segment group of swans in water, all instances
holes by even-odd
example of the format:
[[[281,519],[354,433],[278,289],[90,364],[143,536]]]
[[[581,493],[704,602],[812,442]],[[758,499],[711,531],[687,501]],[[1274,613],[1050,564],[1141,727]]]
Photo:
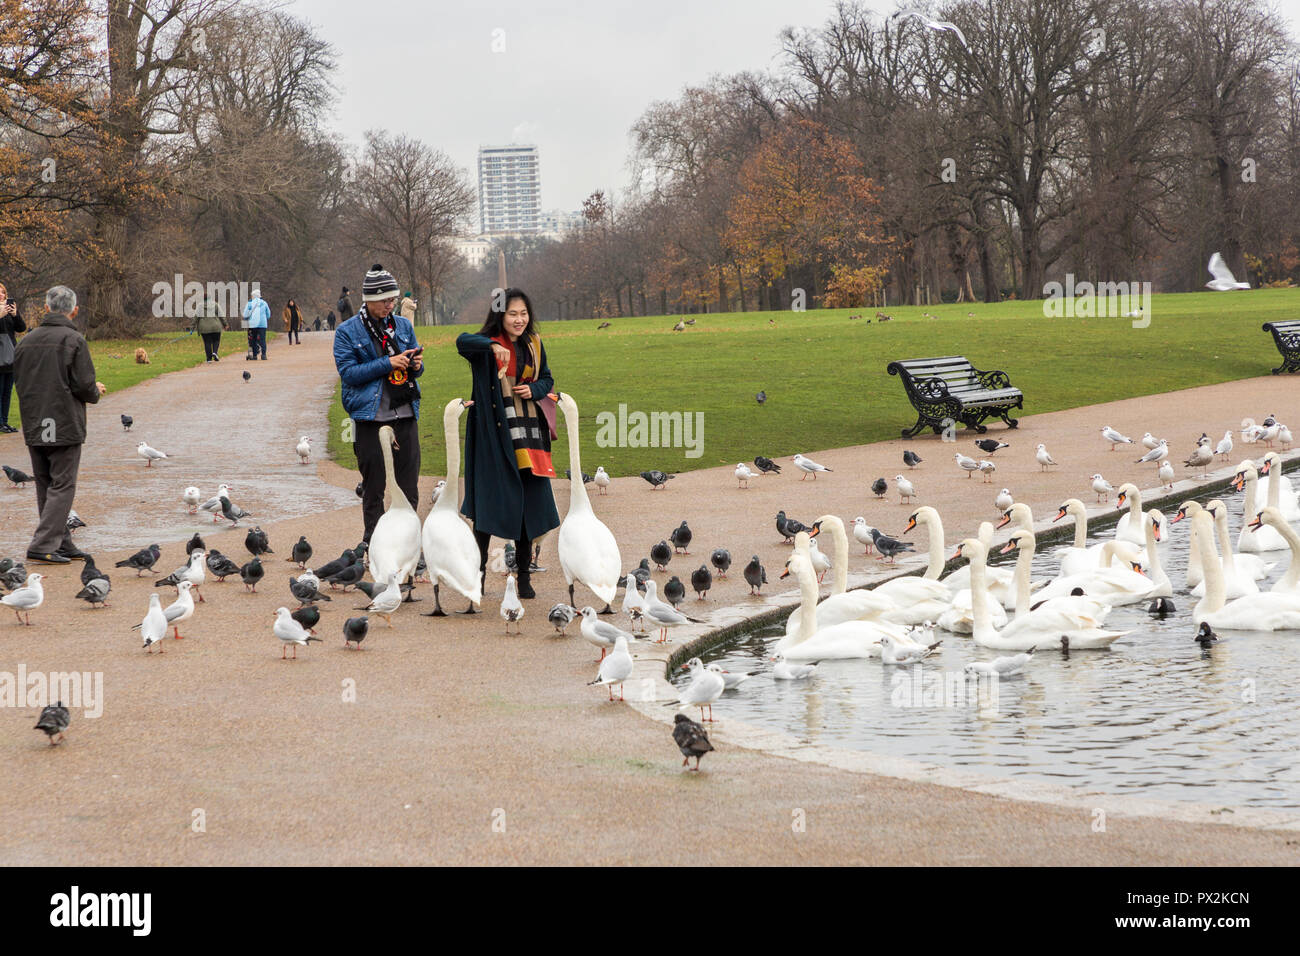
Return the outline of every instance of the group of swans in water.
[[[1120,506],[1128,505],[1113,539],[1089,544],[1086,507],[1076,498],[1060,506],[1055,520],[1072,517],[1076,525],[1072,545],[1057,549],[1058,576],[1047,580],[1030,580],[1036,543],[1032,512],[1026,504],[1014,503],[999,526],[1014,526],[1002,553],[1017,552],[1014,568],[988,566],[994,527],[985,522],[978,537],[961,540],[956,553],[970,562],[943,578],[946,554],[941,516],[933,507],[917,508],[905,529],[923,528],[929,536],[928,568],[922,577],[899,577],[870,589],[847,591],[848,543],[842,520],[832,515],[821,516],[818,529],[831,533],[835,546],[831,595],[820,602],[808,533],[799,533],[786,571],[799,582],[801,602],[774,648],[785,661],[882,657],[882,644],[929,649],[929,632],[915,626],[934,622],[951,633],[969,634],[978,646],[1001,651],[1105,649],[1131,631],[1107,629],[1104,622],[1114,607],[1153,602],[1152,610],[1166,609],[1175,589],[1162,565],[1161,549],[1170,540],[1172,524],[1186,520],[1190,527],[1186,589],[1196,599],[1192,621],[1221,630],[1275,631],[1300,629],[1300,537],[1288,522],[1300,518],[1294,491],[1281,475],[1281,459],[1271,453],[1259,464],[1244,462],[1236,477],[1236,488],[1245,491],[1246,520],[1234,551],[1228,528],[1228,509],[1223,501],[1185,502],[1171,521],[1157,509],[1143,510],[1140,489],[1128,482],[1119,489]],[[1289,549],[1290,565],[1269,591],[1260,592],[1259,584],[1278,564],[1260,556]],[[1257,504],[1261,473],[1268,478],[1264,505]]]

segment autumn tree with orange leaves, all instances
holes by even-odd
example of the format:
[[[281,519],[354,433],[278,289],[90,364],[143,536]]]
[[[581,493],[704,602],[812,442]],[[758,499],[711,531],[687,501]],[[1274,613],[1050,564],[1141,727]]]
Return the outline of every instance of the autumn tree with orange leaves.
[[[777,292],[777,301],[769,296],[767,308],[786,308],[790,290],[806,282],[811,292],[809,306],[821,304],[826,296],[841,304],[858,304],[879,285],[892,240],[882,234],[879,212],[879,189],[866,174],[851,145],[814,121],[801,118],[788,121],[759,147],[741,169],[739,192],[732,208],[728,239],[748,277]]]

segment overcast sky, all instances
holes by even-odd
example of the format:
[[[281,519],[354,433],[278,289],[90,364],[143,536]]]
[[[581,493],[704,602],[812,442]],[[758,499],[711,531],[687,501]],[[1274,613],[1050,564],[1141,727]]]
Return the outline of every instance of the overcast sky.
[[[779,33],[786,26],[816,27],[826,21],[834,7],[833,0],[509,0],[481,2],[438,0],[292,0],[288,9],[314,23],[339,52],[339,101],[330,125],[356,144],[369,127],[410,134],[447,153],[474,176],[477,147],[524,141],[540,146],[543,208],[576,209],[594,188],[618,189],[628,184],[629,128],[652,101],[675,98],[684,86],[705,81],[711,74],[771,70],[778,63]],[[1281,0],[1277,7],[1300,36],[1300,0]],[[895,0],[882,0],[873,7],[886,15],[895,8]],[[503,42],[505,53],[492,52]]]

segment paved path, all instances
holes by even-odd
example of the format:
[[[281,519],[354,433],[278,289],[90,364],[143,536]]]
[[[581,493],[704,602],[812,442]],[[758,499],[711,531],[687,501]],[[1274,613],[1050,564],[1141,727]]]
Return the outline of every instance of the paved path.
[[[552,637],[543,616],[564,590],[551,538],[521,637],[504,637],[496,609],[502,585],[490,581],[486,616],[432,620],[404,607],[390,632],[379,623],[361,652],[343,651],[340,625],[355,601],[341,594],[325,609],[320,643],[282,664],[270,628],[275,607],[288,603],[289,564],[274,559],[256,595],[236,583],[206,586],[208,601],[163,656],[143,654],[130,627],[143,615],[151,582],[117,572],[109,609],[93,610],[72,599],[80,566],[49,569],[49,597],[29,630],[0,615],[1,670],[103,672],[105,703],[98,720],[76,712],[66,745],[51,750],[33,730],[33,708],[0,709],[0,746],[17,786],[0,803],[0,863],[161,864],[252,863],[956,863],[1294,864],[1300,856],[1296,834],[1111,815],[1105,833],[1095,833],[1087,812],[823,767],[743,749],[729,740],[724,705],[704,774],[684,774],[666,729],[589,687],[595,654],[583,641]],[[95,527],[82,532],[91,548],[122,536],[118,552],[99,555],[103,567],[149,537],[163,542],[167,571],[182,561],[181,541],[200,528],[210,544],[243,559],[243,528],[225,531],[180,515],[179,488],[234,478],[241,504],[257,514],[280,558],[301,533],[327,558],[355,540],[361,524],[352,475],[330,464],[301,469],[291,451],[299,433],[322,436],[333,373],[325,337],[305,336],[301,348],[278,341],[245,387],[242,361],[189,370],[109,398],[95,413],[79,509]],[[928,461],[914,476],[923,501],[941,507],[954,538],[993,514],[992,495],[1005,484],[1041,511],[1087,489],[1086,475],[1100,469],[1115,483],[1137,471],[1094,434],[1099,425],[1167,434],[1179,451],[1197,435],[1270,410],[1297,422],[1300,403],[1274,379],[1264,379],[1025,419],[1002,457],[995,487],[964,479],[951,464],[952,446],[927,438],[911,443]],[[790,549],[778,543],[771,517],[780,506],[805,521],[827,510],[899,531],[911,509],[870,498],[869,479],[899,472],[902,442],[815,453],[837,471],[815,483],[784,474],[739,492],[727,468],[685,474],[657,493],[639,479],[621,479],[594,506],[619,537],[628,567],[685,516],[696,531],[691,558],[676,557],[669,571],[684,576],[718,543],[778,568]],[[140,437],[186,456],[149,470],[129,458],[135,444],[111,428],[122,410],[136,415]],[[777,604],[776,587],[753,599],[735,574],[692,611],[720,615],[729,604],[759,609]],[[5,533],[21,541],[33,522],[31,492],[4,491]],[[1057,475],[1039,475],[1031,453],[1044,440],[1063,463]],[[438,406],[465,383],[427,383],[429,407]],[[567,483],[555,488],[562,513],[567,505]],[[870,562],[855,553],[855,573]]]

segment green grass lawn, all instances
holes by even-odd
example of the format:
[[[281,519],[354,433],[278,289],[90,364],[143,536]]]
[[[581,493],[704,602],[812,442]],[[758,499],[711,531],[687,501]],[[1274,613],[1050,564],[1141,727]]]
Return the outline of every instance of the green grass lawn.
[[[139,339],[108,339],[91,341],[89,345],[98,380],[104,384],[110,393],[139,383],[163,374],[191,367],[204,362],[203,340],[196,334],[170,333],[153,333]],[[247,336],[243,330],[223,333],[220,352],[223,359],[229,356],[243,357],[247,350]],[[20,420],[16,390],[12,399],[11,424],[17,426]],[[150,364],[136,364],[135,350],[144,347],[149,354]],[[275,336],[269,333],[268,342]]]
[[[899,379],[884,370],[891,360],[963,353],[980,369],[1003,369],[1025,394],[1025,415],[1268,374],[1281,361],[1270,334],[1260,330],[1264,321],[1300,318],[1300,289],[1153,295],[1149,327],[1137,328],[1125,318],[1045,318],[1042,301],[890,308],[893,322],[865,324],[875,309],[701,315],[682,333],[671,331],[678,316],[613,319],[611,328],[597,332],[597,320],[543,324],[542,331],[557,388],[573,395],[580,409],[583,464],[589,474],[600,464],[614,477],[654,468],[674,472],[751,460],[757,453],[772,457],[893,438],[917,420]],[[453,396],[469,397],[469,367],[455,350],[455,337],[473,326],[418,329],[426,349],[421,426],[424,473],[444,473],[440,409]],[[702,456],[688,459],[685,448],[597,447],[596,417],[602,410],[616,414],[621,402],[632,412],[703,412]],[[331,415],[330,452],[343,467],[356,467],[351,447],[340,440],[343,413],[337,391]],[[567,441],[562,425],[554,453],[558,474],[568,466]],[[761,407],[753,396],[762,388],[769,398]]]

